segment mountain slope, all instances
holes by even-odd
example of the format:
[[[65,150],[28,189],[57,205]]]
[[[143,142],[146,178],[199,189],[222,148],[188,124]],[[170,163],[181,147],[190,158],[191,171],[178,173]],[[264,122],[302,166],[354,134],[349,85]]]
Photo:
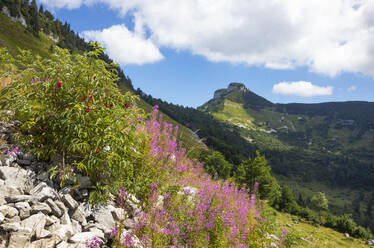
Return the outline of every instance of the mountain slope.
[[[374,227],[374,223],[367,220],[371,213],[371,205],[374,201],[370,191],[374,188],[374,103],[368,102],[335,102],[315,104],[274,104],[250,91],[242,84],[229,84],[228,89],[216,91],[213,99],[202,105],[198,109],[204,112],[209,113],[225,123],[237,126],[241,135],[251,143],[260,148],[270,161],[274,171],[282,182],[294,189],[295,195],[302,194],[308,191],[299,187],[301,182],[308,183],[308,187],[312,189],[309,195],[302,195],[306,198],[319,191],[336,191],[336,194],[328,195],[330,202],[330,209],[336,213],[341,214],[348,211],[354,214],[355,219],[364,225]],[[347,199],[342,194],[346,192],[357,192]],[[290,182],[300,182],[294,184]]]

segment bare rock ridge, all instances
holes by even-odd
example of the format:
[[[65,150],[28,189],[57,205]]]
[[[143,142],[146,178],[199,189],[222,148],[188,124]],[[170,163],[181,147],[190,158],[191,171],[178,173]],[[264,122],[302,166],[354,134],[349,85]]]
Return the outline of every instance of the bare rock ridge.
[[[121,235],[131,235],[135,241],[135,247],[141,247],[140,243],[132,233],[133,218],[139,210],[138,206],[133,203],[138,201],[131,196],[132,200],[127,202],[125,208],[118,207],[113,201],[105,206],[96,206],[87,202],[90,182],[88,177],[77,175],[78,180],[82,182],[77,190],[72,184],[60,189],[58,182],[49,179],[47,171],[51,165],[36,160],[32,154],[16,150],[12,138],[12,129],[18,123],[0,123],[0,248],[19,248],[56,247],[61,248],[86,247],[94,243],[103,245],[99,247],[106,247],[116,223],[120,222],[125,223],[125,228]]]
[[[216,90],[214,94],[214,98],[212,99],[216,99],[221,97],[235,90],[238,90],[242,92],[247,92],[249,91],[243,83],[233,82],[232,83],[231,82],[227,88],[228,89],[222,89]]]

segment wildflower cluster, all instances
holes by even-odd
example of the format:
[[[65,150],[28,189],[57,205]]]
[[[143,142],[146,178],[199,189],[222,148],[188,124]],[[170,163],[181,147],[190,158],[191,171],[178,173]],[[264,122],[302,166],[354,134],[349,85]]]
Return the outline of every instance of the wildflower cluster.
[[[237,187],[234,183],[216,181],[203,171],[202,164],[193,161],[186,156],[186,150],[177,144],[177,127],[173,128],[170,124],[162,121],[162,116],[158,114],[158,107],[155,106],[149,120],[142,131],[148,133],[151,137],[151,153],[153,165],[157,170],[158,180],[149,184],[150,193],[144,211],[140,212],[133,224],[135,234],[146,247],[247,247],[259,240],[257,230],[264,222],[261,211],[261,202],[256,199],[257,183],[252,190]],[[123,238],[117,239],[118,245],[125,247],[132,247],[119,230],[116,235]]]
[[[102,240],[101,240],[96,237],[95,237],[87,241],[86,242],[86,247],[89,248],[98,248],[102,247],[103,243],[104,244]]]

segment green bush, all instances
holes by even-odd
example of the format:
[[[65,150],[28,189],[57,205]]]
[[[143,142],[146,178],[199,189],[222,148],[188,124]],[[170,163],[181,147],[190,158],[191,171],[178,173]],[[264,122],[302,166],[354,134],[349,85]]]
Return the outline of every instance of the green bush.
[[[53,175],[59,175],[63,182],[77,172],[88,175],[93,183],[95,190],[90,196],[91,201],[101,202],[106,200],[109,192],[116,191],[123,186],[139,197],[144,196],[148,188],[150,182],[155,182],[156,173],[149,155],[150,148],[145,134],[138,131],[138,127],[143,121],[145,116],[135,105],[136,97],[129,93],[122,95],[116,86],[117,75],[113,65],[109,65],[98,58],[104,49],[94,45],[93,51],[82,54],[71,54],[66,50],[55,47],[53,54],[47,59],[32,55],[29,51],[20,51],[20,55],[15,59],[17,70],[0,72],[0,77],[6,77],[11,79],[11,83],[0,92],[0,108],[10,110],[14,113],[13,118],[21,122],[17,139],[40,159],[49,160],[53,158],[59,162],[54,168]],[[9,53],[3,48],[0,52],[0,64],[8,64]]]

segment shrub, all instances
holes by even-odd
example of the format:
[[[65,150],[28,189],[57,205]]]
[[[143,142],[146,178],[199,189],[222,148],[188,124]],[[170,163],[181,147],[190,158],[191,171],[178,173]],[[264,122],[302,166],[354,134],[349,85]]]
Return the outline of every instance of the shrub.
[[[150,182],[155,180],[156,174],[149,159],[150,149],[147,136],[138,131],[139,125],[143,123],[144,116],[135,104],[136,97],[129,93],[122,95],[116,86],[115,82],[117,78],[113,65],[109,65],[97,58],[102,53],[103,49],[94,45],[93,51],[82,54],[71,54],[66,50],[55,47],[53,54],[47,59],[32,55],[29,51],[21,51],[15,62],[18,68],[14,71],[2,72],[0,77],[6,77],[11,79],[11,83],[1,91],[0,108],[14,111],[14,118],[22,122],[19,128],[18,141],[25,146],[40,159],[49,160],[56,157],[59,162],[54,168],[54,175],[59,175],[63,181],[71,177],[77,171],[89,176],[94,184],[95,190],[90,196],[93,201],[105,201],[108,192],[117,190],[123,186],[140,197],[146,194]],[[9,55],[5,50],[1,50],[0,57],[0,64],[7,64]]]

